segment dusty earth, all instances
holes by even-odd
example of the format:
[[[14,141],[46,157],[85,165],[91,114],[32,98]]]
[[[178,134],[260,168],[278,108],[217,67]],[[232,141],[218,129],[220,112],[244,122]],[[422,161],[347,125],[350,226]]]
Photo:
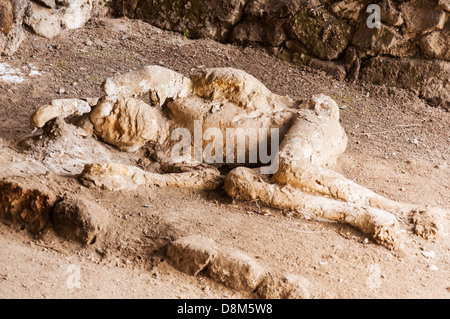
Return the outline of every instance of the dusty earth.
[[[211,238],[221,245],[238,249],[255,258],[271,269],[300,275],[309,279],[311,298],[450,298],[450,242],[447,228],[435,240],[426,240],[413,234],[411,225],[406,218],[399,216],[405,235],[405,243],[399,251],[391,251],[366,239],[364,235],[348,226],[311,219],[293,212],[272,210],[269,214],[261,213],[256,203],[233,203],[224,191],[197,191],[188,189],[152,188],[116,192],[85,188],[73,177],[83,169],[77,166],[55,172],[46,157],[58,155],[23,151],[16,145],[30,133],[29,118],[32,111],[56,98],[101,96],[100,84],[107,77],[146,65],[158,64],[187,75],[197,68],[227,66],[242,69],[258,78],[273,92],[297,98],[306,98],[314,94],[324,93],[335,99],[341,107],[341,121],[349,137],[348,149],[338,164],[338,170],[354,181],[395,200],[450,209],[450,113],[429,106],[411,93],[396,88],[354,84],[336,81],[316,71],[287,65],[261,49],[220,44],[209,40],[191,40],[179,34],[163,31],[140,21],[122,19],[94,18],[83,29],[65,32],[50,40],[28,34],[26,40],[14,57],[2,57],[0,63],[7,63],[23,81],[14,84],[0,74],[0,178],[21,175],[65,193],[91,198],[111,213],[112,230],[100,240],[85,246],[58,237],[50,226],[37,238],[11,224],[0,223],[0,298],[254,298],[255,295],[234,291],[216,283],[202,274],[192,277],[176,271],[164,259],[164,247],[170,241],[186,235],[199,235]],[[126,155],[110,147],[111,158],[121,158],[138,166],[138,159],[145,157],[145,150]],[[80,274],[79,288],[70,284],[74,274]]]

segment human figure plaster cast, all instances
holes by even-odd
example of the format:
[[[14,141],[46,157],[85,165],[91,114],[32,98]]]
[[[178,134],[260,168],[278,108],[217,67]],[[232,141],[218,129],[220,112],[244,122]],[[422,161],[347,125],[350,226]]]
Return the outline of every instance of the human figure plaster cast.
[[[203,135],[209,129],[216,129],[217,136],[227,136],[227,129],[235,129],[236,135],[246,134],[249,142],[245,145],[246,163],[236,162],[237,156],[231,156],[233,163],[228,162],[227,152],[237,155],[236,144],[232,150],[226,147],[214,148],[214,158],[227,159],[220,162],[237,166],[225,177],[224,188],[231,197],[244,200],[257,200],[265,205],[277,208],[296,210],[309,215],[349,224],[371,237],[376,242],[394,250],[401,244],[401,229],[395,214],[413,218],[416,233],[426,238],[433,237],[442,228],[447,212],[438,208],[424,208],[387,199],[362,186],[357,184],[331,169],[336,160],[346,149],[347,137],[339,121],[339,107],[330,97],[323,95],[314,96],[305,101],[294,101],[288,97],[274,94],[255,78],[243,71],[229,68],[200,69],[189,78],[160,66],[148,66],[143,68],[107,79],[103,86],[105,94],[99,99],[82,100],[78,99],[57,100],[38,109],[31,117],[31,128],[40,128],[53,119],[78,115],[81,119],[78,123],[103,141],[125,151],[134,151],[148,143],[157,145],[164,161],[174,161],[172,149],[178,142],[171,134],[178,128],[186,129],[194,136],[198,131],[197,123],[201,123],[201,145],[206,148],[213,138],[205,139]],[[214,189],[222,186],[223,181],[217,168],[195,161],[195,157],[186,164],[193,169],[167,174],[151,173],[135,167],[114,163],[87,163],[79,179],[86,185],[102,186],[111,189],[118,189],[151,185]],[[279,145],[277,152],[277,169],[270,174],[261,174],[260,168],[250,168],[249,158],[263,139],[266,145]],[[271,134],[271,129],[278,129],[277,141]],[[189,155],[196,152],[192,143]],[[144,96],[148,96],[149,103],[144,102]],[[265,129],[251,131],[250,128]]]

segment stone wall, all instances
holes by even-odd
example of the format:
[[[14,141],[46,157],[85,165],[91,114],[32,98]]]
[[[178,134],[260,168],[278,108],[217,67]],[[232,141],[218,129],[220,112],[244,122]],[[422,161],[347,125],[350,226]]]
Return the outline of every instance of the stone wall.
[[[18,49],[24,38],[25,34],[22,25],[24,18],[32,15],[32,6],[29,0],[0,0],[0,54],[4,54],[9,55],[14,53]]]
[[[290,63],[307,65],[324,71],[339,79],[362,80],[378,84],[393,85],[413,90],[433,104],[450,109],[450,0],[412,0],[408,1],[380,0],[229,0],[208,1],[193,0],[113,0],[116,14],[143,20],[163,29],[176,31],[194,38],[207,37],[218,41],[243,45],[256,45],[271,48],[278,57]],[[368,28],[367,20],[372,13],[367,11],[369,4],[379,4],[381,23],[379,28]]]
[[[81,28],[90,19],[94,0],[0,0],[0,54],[7,55],[11,55],[17,51],[25,36],[23,25],[27,26],[31,31],[40,36],[48,38],[52,38],[60,34],[63,30]]]

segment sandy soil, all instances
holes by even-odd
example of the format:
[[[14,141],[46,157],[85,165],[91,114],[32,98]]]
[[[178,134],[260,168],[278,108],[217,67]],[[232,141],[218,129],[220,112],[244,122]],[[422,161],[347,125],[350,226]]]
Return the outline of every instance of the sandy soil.
[[[0,224],[0,298],[254,298],[250,295],[228,289],[204,276],[190,277],[171,268],[164,259],[162,252],[169,241],[187,235],[200,235],[211,238],[222,245],[240,249],[271,269],[299,274],[311,282],[310,294],[315,298],[450,298],[450,269],[448,228],[437,239],[428,241],[413,234],[408,219],[400,220],[405,233],[405,246],[398,251],[392,251],[366,240],[364,235],[348,226],[300,217],[289,212],[275,211],[269,216],[248,212],[248,203],[233,203],[224,191],[211,192],[174,189],[142,188],[134,192],[112,192],[85,188],[72,177],[82,169],[76,164],[66,172],[45,173],[55,167],[56,160],[46,160],[46,155],[20,151],[16,144],[30,133],[29,118],[32,111],[55,98],[72,97],[97,97],[101,95],[100,84],[106,77],[146,65],[158,64],[187,75],[197,68],[229,66],[245,70],[259,79],[275,93],[289,95],[294,98],[305,98],[318,93],[328,94],[341,105],[341,120],[349,138],[348,150],[339,161],[338,170],[355,181],[395,200],[450,209],[450,113],[429,106],[412,94],[395,88],[353,84],[337,81],[315,71],[287,66],[262,49],[219,44],[208,40],[190,40],[178,34],[163,31],[139,21],[121,19],[95,18],[82,29],[64,33],[51,40],[30,35],[14,57],[2,57],[0,63],[5,63],[24,79],[19,84],[0,80],[0,177],[23,175],[36,181],[57,186],[61,193],[73,193],[91,198],[110,212],[114,228],[104,239],[86,247],[59,238],[50,226],[40,237],[34,237],[12,225]],[[126,154],[110,149],[111,156],[136,163],[145,153]],[[80,288],[71,286],[74,273],[80,275]]]

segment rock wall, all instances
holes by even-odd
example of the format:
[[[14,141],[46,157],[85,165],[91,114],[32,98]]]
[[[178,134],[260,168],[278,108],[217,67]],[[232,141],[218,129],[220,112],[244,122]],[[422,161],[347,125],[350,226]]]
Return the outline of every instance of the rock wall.
[[[381,0],[225,0],[211,1],[189,0],[112,0],[116,14],[144,20],[160,28],[179,32],[193,38],[207,37],[218,41],[243,45],[256,45],[272,48],[278,57],[290,63],[307,65],[324,71],[341,80],[347,78],[352,81],[358,79],[379,84],[395,85],[404,88],[411,89],[434,104],[450,109],[450,0],[413,0],[407,1]],[[367,10],[370,3],[379,5],[381,22],[378,28],[369,28],[367,22],[373,12]]]
[[[93,6],[93,0],[0,0],[0,54],[7,55],[12,55],[19,47],[25,37],[23,25],[26,25],[31,31],[40,36],[48,38],[52,38],[60,34],[63,30],[81,28],[90,19]]]
[[[33,14],[25,19],[24,22],[32,31],[38,35],[48,38],[52,38],[60,33],[63,29],[74,29],[82,27],[90,19],[92,8],[92,0],[36,0],[34,3],[34,7]]]
[[[4,54],[9,55],[14,53],[18,49],[24,38],[25,34],[22,25],[24,18],[32,14],[32,6],[29,0],[0,0],[0,54]]]

